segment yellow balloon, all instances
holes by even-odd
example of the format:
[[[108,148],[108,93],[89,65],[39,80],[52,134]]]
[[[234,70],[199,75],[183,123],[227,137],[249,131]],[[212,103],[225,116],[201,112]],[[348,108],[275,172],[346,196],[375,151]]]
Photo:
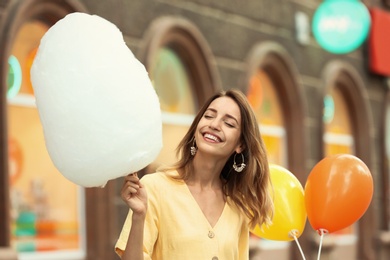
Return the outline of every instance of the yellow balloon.
[[[304,190],[298,179],[290,172],[281,166],[270,164],[270,175],[273,187],[274,208],[275,208],[272,224],[267,226],[264,224],[260,227],[258,224],[251,232],[256,236],[270,240],[290,241],[294,239],[294,235],[297,239],[302,233],[306,223],[307,216],[304,198]]]

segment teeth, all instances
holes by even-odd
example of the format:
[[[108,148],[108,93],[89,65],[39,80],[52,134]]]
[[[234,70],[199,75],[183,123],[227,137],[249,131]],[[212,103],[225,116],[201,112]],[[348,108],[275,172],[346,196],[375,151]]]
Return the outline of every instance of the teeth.
[[[206,139],[207,138],[215,141],[218,142],[220,141],[219,138],[213,135],[209,134],[205,134]]]

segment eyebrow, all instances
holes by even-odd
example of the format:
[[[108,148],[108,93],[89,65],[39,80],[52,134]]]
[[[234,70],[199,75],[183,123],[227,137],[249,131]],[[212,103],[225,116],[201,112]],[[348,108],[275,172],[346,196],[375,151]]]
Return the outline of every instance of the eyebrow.
[[[225,116],[234,120],[235,120],[238,125],[239,125],[239,123],[237,119],[233,116],[229,114],[226,114]],[[215,113],[219,112],[215,109],[213,108],[208,108],[205,112],[209,111],[209,110]]]

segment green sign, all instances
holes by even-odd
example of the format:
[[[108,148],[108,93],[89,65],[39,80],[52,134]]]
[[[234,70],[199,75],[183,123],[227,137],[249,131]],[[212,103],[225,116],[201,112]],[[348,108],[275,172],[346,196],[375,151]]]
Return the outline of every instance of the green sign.
[[[8,60],[9,68],[9,70],[7,80],[8,89],[7,94],[7,98],[12,98],[17,95],[21,87],[22,81],[22,72],[20,64],[18,60],[15,56],[11,55]]]
[[[326,123],[331,123],[334,117],[335,110],[335,106],[333,98],[331,95],[326,95],[324,99],[323,121]]]
[[[358,0],[325,0],[318,8],[314,14],[312,24],[313,34],[319,45],[329,52],[337,54],[344,54],[352,51],[358,48],[366,39],[370,29],[371,21],[369,12],[365,5]]]

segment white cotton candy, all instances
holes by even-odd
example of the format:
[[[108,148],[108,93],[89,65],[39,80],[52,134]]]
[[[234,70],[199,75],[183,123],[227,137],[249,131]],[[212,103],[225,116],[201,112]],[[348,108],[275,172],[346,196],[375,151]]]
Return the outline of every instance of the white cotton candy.
[[[105,185],[107,181],[144,168],[156,158],[162,147],[162,126],[159,100],[144,67],[134,56],[125,43],[121,32],[115,25],[98,16],[72,12],[49,29],[42,39],[31,70],[31,78],[44,134],[47,149],[56,168],[69,180],[84,187],[95,187]]]

